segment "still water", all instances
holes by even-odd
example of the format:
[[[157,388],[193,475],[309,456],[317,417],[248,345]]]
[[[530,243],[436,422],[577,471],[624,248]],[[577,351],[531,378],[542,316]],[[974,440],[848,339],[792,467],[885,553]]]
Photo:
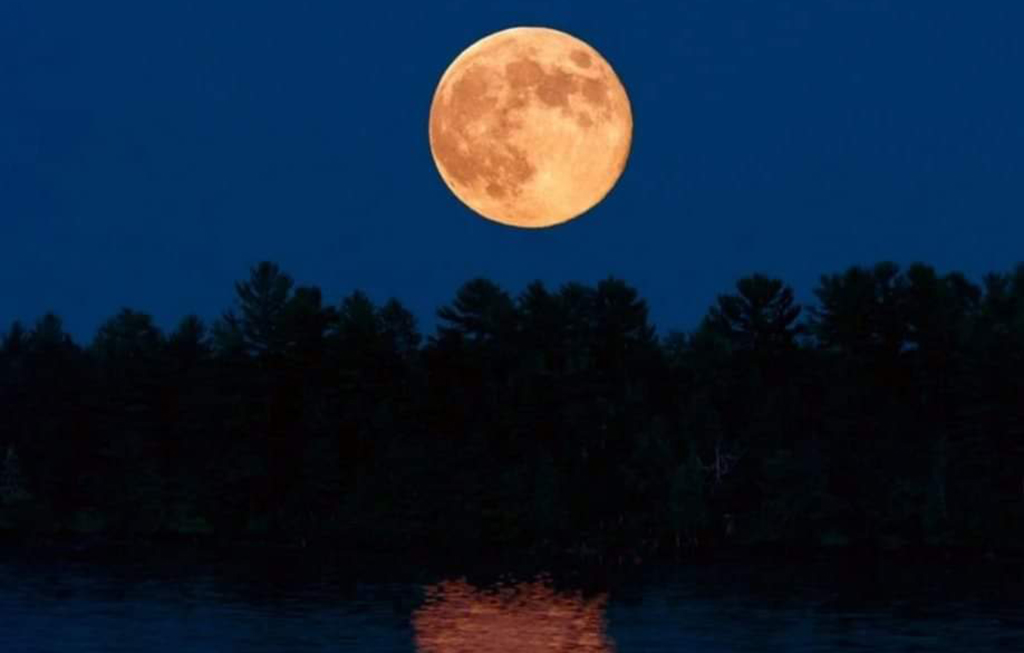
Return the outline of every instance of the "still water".
[[[621,570],[528,571],[370,570],[354,561],[329,569],[265,559],[201,564],[164,561],[100,563],[3,555],[0,559],[0,652],[228,651],[420,651],[430,653],[566,652],[885,651],[1024,651],[1024,603],[1020,599],[1019,568],[951,569],[947,565],[850,568],[849,562],[795,566],[735,564],[651,566]]]

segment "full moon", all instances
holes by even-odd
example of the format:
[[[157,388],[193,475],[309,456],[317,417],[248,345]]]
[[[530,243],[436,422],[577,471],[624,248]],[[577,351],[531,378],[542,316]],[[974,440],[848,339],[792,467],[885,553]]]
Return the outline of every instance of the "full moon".
[[[611,190],[623,172],[630,151],[633,124],[631,107],[626,91],[612,67],[593,47],[573,36],[550,28],[520,27],[499,31],[474,43],[453,61],[441,78],[434,94],[429,117],[429,138],[432,155],[440,175],[457,198],[481,216],[506,225],[527,228],[549,227],[571,220],[597,205]]]

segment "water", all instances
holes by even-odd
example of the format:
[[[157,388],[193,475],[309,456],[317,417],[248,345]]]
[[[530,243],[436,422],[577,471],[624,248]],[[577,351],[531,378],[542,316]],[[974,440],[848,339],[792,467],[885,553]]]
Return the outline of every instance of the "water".
[[[448,570],[368,570],[353,562],[330,569],[267,559],[196,564],[167,561],[89,563],[5,554],[0,559],[0,652],[34,652],[295,651],[420,651],[428,653],[671,651],[703,652],[772,651],[1024,651],[1024,608],[1018,567],[952,568],[946,565],[849,568],[836,563],[802,566],[732,564],[644,567],[620,571],[505,572],[494,570],[462,574]]]

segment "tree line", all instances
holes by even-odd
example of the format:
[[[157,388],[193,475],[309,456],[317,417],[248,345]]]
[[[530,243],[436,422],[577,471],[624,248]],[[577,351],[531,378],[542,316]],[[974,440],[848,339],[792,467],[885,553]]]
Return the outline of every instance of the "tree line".
[[[237,304],[208,326],[193,314],[165,334],[145,312],[125,308],[104,323],[87,346],[75,343],[52,312],[27,327],[15,321],[0,340],[0,531],[19,533],[87,533],[123,537],[195,534],[227,540],[338,542],[350,547],[499,547],[643,554],[740,544],[1017,547],[1024,538],[1024,264],[974,283],[958,272],[940,274],[927,264],[857,266],[819,278],[813,306],[799,306],[785,282],[759,273],[744,278],[712,305],[696,330],[657,335],[639,292],[618,278],[551,289],[536,281],[515,297],[487,278],[470,279],[438,313],[437,332],[424,339],[412,314],[395,298],[378,305],[359,291],[327,306],[318,287],[299,285],[275,264],[263,261],[235,285]]]

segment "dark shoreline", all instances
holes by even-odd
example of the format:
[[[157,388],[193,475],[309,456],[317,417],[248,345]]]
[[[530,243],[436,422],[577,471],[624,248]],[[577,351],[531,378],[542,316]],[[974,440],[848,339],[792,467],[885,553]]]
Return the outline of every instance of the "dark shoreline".
[[[176,535],[125,538],[72,534],[31,535],[0,532],[0,550],[13,551],[43,559],[90,562],[121,561],[143,561],[156,558],[206,562],[251,557],[293,558],[311,563],[335,564],[349,562],[374,566],[449,566],[459,564],[475,567],[528,566],[578,568],[631,568],[650,564],[663,565],[774,563],[796,564],[824,562],[933,564],[1020,565],[1024,571],[1024,548],[987,549],[962,546],[906,546],[895,548],[856,546],[809,547],[784,544],[732,545],[686,549],[667,553],[645,555],[602,553],[596,551],[549,547],[491,547],[490,553],[473,546],[457,546],[409,548],[347,545],[340,540],[326,539],[305,544],[268,540],[223,539],[212,536]]]
[[[677,557],[663,556],[623,561],[585,557],[561,551],[422,549],[402,552],[346,547],[325,542],[305,546],[257,541],[217,541],[213,538],[175,538],[124,540],[56,536],[29,541],[0,538],[0,566],[29,582],[43,582],[60,596],[78,593],[73,579],[111,580],[127,588],[149,583],[189,593],[193,582],[244,601],[277,601],[286,596],[320,596],[322,601],[355,596],[361,592],[394,591],[413,603],[423,600],[423,589],[448,581],[460,580],[482,589],[540,581],[561,591],[589,596],[612,595],[625,602],[641,600],[648,588],[669,582],[689,588],[697,597],[753,597],[764,605],[782,605],[792,600],[809,601],[825,612],[875,609],[910,610],[936,599],[1007,603],[1024,601],[1024,551],[989,552],[970,548],[910,548],[891,550],[847,547],[817,548],[749,547],[732,546],[693,550]]]

